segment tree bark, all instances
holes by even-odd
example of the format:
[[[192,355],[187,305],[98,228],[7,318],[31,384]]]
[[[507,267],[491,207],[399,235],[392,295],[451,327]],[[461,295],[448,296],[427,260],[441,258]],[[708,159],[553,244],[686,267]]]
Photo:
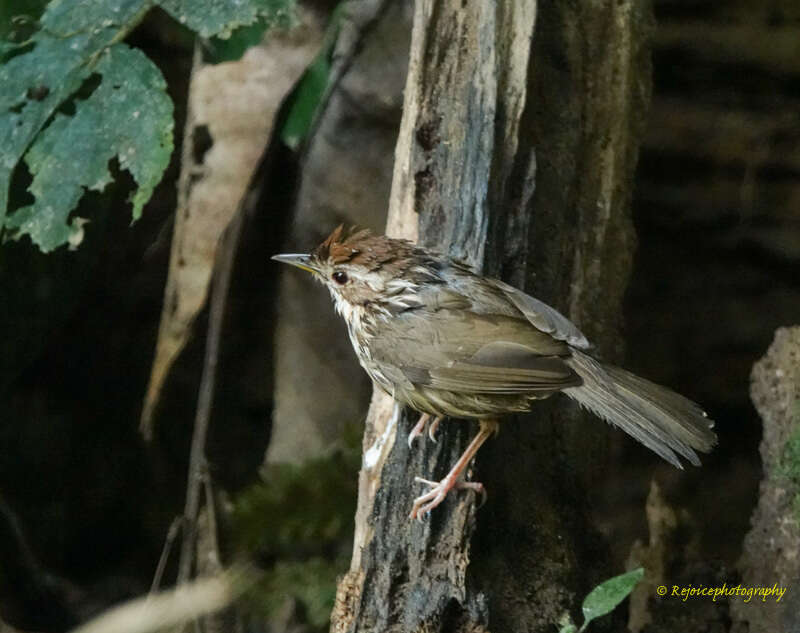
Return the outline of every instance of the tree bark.
[[[631,180],[649,97],[650,69],[645,40],[650,24],[649,5],[637,2],[544,3],[504,0],[464,3],[453,0],[420,0],[416,3],[410,60],[387,232],[419,240],[525,289],[568,314],[608,357],[618,355],[618,330],[621,299],[629,273],[633,240],[629,211]],[[489,490],[489,502],[477,513],[472,493],[457,493],[421,524],[407,519],[413,498],[423,491],[413,477],[441,478],[463,450],[474,432],[473,424],[447,420],[437,441],[409,449],[404,439],[417,414],[396,411],[386,397],[376,394],[367,420],[352,565],[340,584],[331,631],[551,631],[564,610],[577,607],[576,594],[598,579],[605,554],[604,545],[588,521],[586,483],[603,460],[604,425],[583,420],[574,406],[559,399],[539,405],[531,415],[505,421],[498,438],[487,443],[477,461],[477,473]]]
[[[730,601],[735,621],[746,623],[750,633],[765,633],[773,631],[796,631],[800,626],[800,598],[794,588],[800,575],[800,557],[797,552],[800,539],[800,418],[800,327],[778,328],[773,342],[765,356],[754,365],[751,377],[751,397],[763,421],[763,436],[760,448],[765,478],[761,482],[758,504],[751,519],[752,527],[743,544],[743,554],[739,565],[744,587],[786,588],[786,595],[779,601],[774,598]]]

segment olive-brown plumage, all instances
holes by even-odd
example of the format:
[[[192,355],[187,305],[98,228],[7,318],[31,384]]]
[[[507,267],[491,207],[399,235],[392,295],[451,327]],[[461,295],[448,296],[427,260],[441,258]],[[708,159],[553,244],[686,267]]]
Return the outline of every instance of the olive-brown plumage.
[[[447,477],[439,483],[417,478],[432,489],[415,501],[412,517],[422,516],[442,501],[450,489],[458,487],[483,491],[481,484],[463,481],[462,472],[483,442],[496,428],[496,420],[503,415],[530,410],[533,402],[560,391],[629,434],[677,467],[681,467],[679,456],[699,465],[695,449],[707,453],[716,442],[712,423],[698,405],[680,395],[618,368],[602,364],[590,355],[590,344],[574,324],[550,306],[500,281],[477,275],[462,263],[403,241],[361,231],[347,235],[340,226],[309,255],[279,255],[272,258],[308,270],[329,288],[337,310],[344,318],[358,359],[373,381],[400,402],[424,414],[409,436],[409,444],[433,418],[430,435],[443,417],[480,419],[479,434]]]

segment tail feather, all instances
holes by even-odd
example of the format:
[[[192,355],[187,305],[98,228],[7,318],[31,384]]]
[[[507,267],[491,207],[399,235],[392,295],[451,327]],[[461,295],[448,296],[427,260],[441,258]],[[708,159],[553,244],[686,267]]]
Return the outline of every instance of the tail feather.
[[[573,349],[572,356],[567,362],[583,381],[583,385],[563,389],[564,393],[606,421],[617,426],[675,466],[682,469],[678,455],[695,465],[701,464],[694,450],[709,452],[716,443],[716,435],[712,432],[713,423],[696,403],[664,387],[655,384],[617,367],[603,365],[586,354]]]

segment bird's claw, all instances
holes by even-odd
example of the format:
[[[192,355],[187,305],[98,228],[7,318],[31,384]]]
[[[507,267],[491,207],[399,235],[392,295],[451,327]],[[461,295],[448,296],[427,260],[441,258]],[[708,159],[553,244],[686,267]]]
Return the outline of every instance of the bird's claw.
[[[436,507],[442,503],[450,491],[454,489],[468,489],[474,491],[482,497],[478,507],[482,507],[488,497],[484,486],[479,482],[469,482],[460,479],[454,482],[447,477],[439,482],[425,479],[421,477],[415,477],[416,482],[425,484],[430,487],[429,491],[415,499],[409,517],[421,521]]]
[[[437,442],[435,435],[439,425],[444,417],[438,415],[430,425],[428,429],[428,437],[433,443]]]
[[[424,432],[427,425],[431,417],[431,414],[422,414],[416,424],[409,433],[407,440],[409,448],[412,448],[413,444],[417,437],[421,436]],[[428,429],[428,436],[432,442],[436,443],[435,433],[444,416],[437,416],[432,421]]]
[[[422,414],[420,418],[416,424],[409,433],[407,440],[408,445],[410,450],[416,438],[423,434],[424,430],[429,418],[429,414]]]

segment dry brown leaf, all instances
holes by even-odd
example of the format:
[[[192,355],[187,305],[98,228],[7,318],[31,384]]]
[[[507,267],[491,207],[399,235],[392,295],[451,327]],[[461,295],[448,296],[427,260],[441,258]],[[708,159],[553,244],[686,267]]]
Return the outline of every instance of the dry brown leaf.
[[[189,91],[188,118],[179,186],[179,201],[175,222],[169,270],[155,356],[141,418],[141,431],[147,439],[151,437],[154,412],[164,383],[174,362],[187,342],[193,322],[205,303],[220,238],[239,207],[260,157],[269,139],[278,109],[319,49],[323,34],[321,26],[310,12],[297,11],[299,24],[287,32],[271,32],[264,43],[249,49],[241,60],[213,65],[195,64]],[[206,127],[213,144],[201,159],[202,163],[196,163],[192,143],[196,129]]]

